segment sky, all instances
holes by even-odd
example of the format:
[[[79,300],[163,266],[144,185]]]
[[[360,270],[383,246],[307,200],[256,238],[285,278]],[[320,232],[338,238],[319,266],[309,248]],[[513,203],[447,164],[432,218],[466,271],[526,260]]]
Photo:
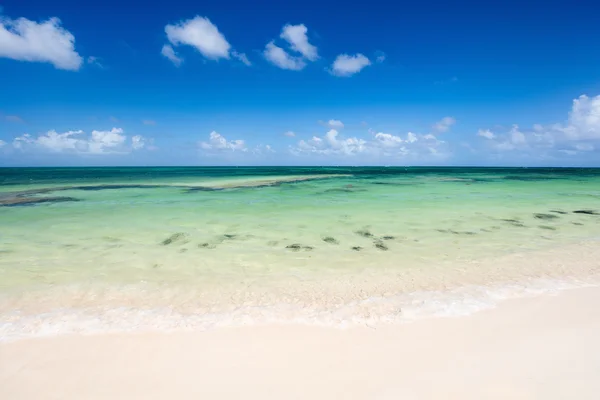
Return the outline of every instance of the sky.
[[[99,3],[68,0],[1,0],[0,5],[0,166],[201,165],[381,165],[600,166],[600,52],[598,48],[600,4],[589,1],[532,1],[474,2],[432,1],[410,2],[373,1],[345,3],[309,0],[302,2],[223,0],[219,2],[105,0]]]

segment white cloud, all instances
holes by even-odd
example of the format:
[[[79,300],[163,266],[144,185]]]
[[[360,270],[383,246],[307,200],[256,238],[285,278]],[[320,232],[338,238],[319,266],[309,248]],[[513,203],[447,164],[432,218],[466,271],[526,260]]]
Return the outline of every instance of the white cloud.
[[[247,66],[252,66],[252,64],[244,53],[239,53],[236,51],[232,51],[232,56],[240,61]]]
[[[308,42],[307,29],[304,24],[294,25],[287,24],[283,28],[280,37],[288,42],[292,50],[301,54],[307,59],[311,61],[318,59],[318,53],[317,48]]]
[[[523,130],[518,125],[513,125],[510,130],[497,134],[490,131],[480,129],[477,134],[488,139],[487,146],[496,151],[516,151],[532,155],[543,156],[557,152],[570,155],[580,152],[595,151],[598,147],[591,142],[600,141],[600,96],[590,97],[583,95],[574,99],[566,122],[547,125],[536,124],[530,129]]]
[[[290,137],[294,137],[297,135],[292,131],[288,131],[284,133],[285,136]]]
[[[164,28],[169,41],[173,46],[186,45],[194,47],[205,57],[212,60],[217,60],[221,58],[229,59],[231,46],[224,36],[212,22],[207,18],[196,16],[195,18],[183,21],[177,24],[172,25],[168,25]],[[165,47],[163,47],[163,56],[165,51]]]
[[[138,150],[144,148],[146,144],[146,142],[145,138],[140,135],[136,135],[131,138],[131,145],[134,150]]]
[[[434,131],[438,133],[442,133],[448,131],[452,125],[456,124],[456,120],[452,117],[444,117],[433,126]]]
[[[266,47],[263,53],[266,59],[273,64],[282,69],[293,70],[299,71],[303,69],[306,65],[302,58],[298,57],[293,57],[283,49],[274,44],[274,42],[269,42]]]
[[[331,128],[337,129],[341,129],[344,128],[344,125],[342,121],[332,119],[327,122],[327,126],[328,126]]]
[[[79,70],[83,62],[82,58],[75,50],[75,37],[68,31],[61,26],[61,21],[57,18],[51,18],[46,21],[38,23],[24,18],[13,20],[0,15],[0,57],[8,58],[21,61],[38,62],[45,62],[53,64],[56,68],[66,70]]]
[[[330,72],[334,75],[342,77],[348,77],[353,75],[359,72],[367,66],[371,65],[370,60],[365,56],[359,53],[355,55],[350,55],[344,54],[338,55],[333,64]]]
[[[52,130],[35,138],[28,134],[24,134],[13,139],[13,147],[20,150],[37,149],[58,153],[97,154],[103,154],[126,153],[143,148],[144,138],[140,135],[132,137],[132,146],[127,146],[126,141],[126,137],[122,128],[114,128],[108,131],[100,131],[96,130],[92,131],[90,135],[86,135],[83,130],[71,131],[60,133]]]
[[[383,63],[386,59],[386,54],[380,51],[378,51],[374,54],[376,54],[376,62],[379,63]]]
[[[179,57],[171,45],[164,45],[161,50],[161,54],[172,62],[177,67],[181,65],[183,61],[183,58]]]
[[[104,68],[104,65],[101,63],[99,58],[94,56],[89,56],[86,60],[87,64],[94,65],[100,68]]]
[[[307,35],[307,28],[304,24],[294,25],[286,24],[282,29],[280,38],[285,40],[288,44],[292,52],[300,53],[300,56],[294,56],[284,49],[276,45],[274,40],[270,41],[266,46],[263,54],[267,60],[276,66],[282,69],[293,70],[298,71],[304,69],[307,65],[306,61],[314,61],[318,59],[318,51],[316,47],[309,43]]]
[[[371,132],[372,138],[368,140],[356,137],[343,138],[337,130],[331,128],[323,137],[315,136],[309,140],[300,140],[295,147],[290,147],[290,152],[298,156],[311,154],[336,158],[344,158],[350,156],[361,156],[361,160],[371,160],[377,163],[384,158],[415,160],[434,157],[438,159],[449,154],[441,148],[444,143],[438,140],[432,135],[421,135],[409,132],[404,137],[382,132]]]
[[[5,145],[6,147],[6,142],[2,140],[0,140],[0,148],[4,147]]]
[[[215,131],[210,133],[209,142],[200,142],[199,144],[201,149],[205,150],[222,151],[247,151],[247,148],[245,144],[244,140],[235,140],[229,141],[223,136]]]
[[[489,139],[494,139],[495,137],[495,135],[491,130],[487,129],[480,129],[477,134],[479,136]]]

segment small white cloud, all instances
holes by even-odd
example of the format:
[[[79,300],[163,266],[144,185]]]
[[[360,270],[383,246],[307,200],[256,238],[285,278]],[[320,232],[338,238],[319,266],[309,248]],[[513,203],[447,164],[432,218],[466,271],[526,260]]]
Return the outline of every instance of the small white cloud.
[[[383,63],[386,59],[386,54],[380,51],[376,52],[376,62],[379,63]]]
[[[334,129],[340,129],[344,128],[344,125],[342,121],[332,119],[327,122],[327,126]]]
[[[417,135],[411,132],[408,132],[406,141],[409,143],[413,143],[417,141],[418,140]]]
[[[88,137],[82,130],[70,131],[59,133],[54,130],[48,132],[35,138],[28,134],[24,134],[18,137],[13,140],[13,147],[20,150],[37,149],[58,153],[94,154],[98,155],[103,154],[128,153],[132,150],[142,149],[144,140],[140,135],[134,140],[132,139],[132,147],[127,146],[123,129],[119,128],[114,128],[108,131],[102,131],[94,130]]]
[[[380,132],[375,134],[375,139],[378,144],[382,147],[387,148],[392,148],[401,146],[404,142],[404,140],[398,136],[386,133]]]
[[[136,135],[131,138],[131,145],[134,150],[138,150],[144,148],[146,144],[146,142],[145,138],[140,135]]]
[[[456,120],[452,117],[444,117],[433,126],[434,131],[438,133],[442,133],[448,131],[452,125],[456,124]]]
[[[61,21],[57,18],[51,18],[46,21],[38,23],[24,18],[14,20],[0,15],[0,57],[8,58],[21,61],[38,62],[45,62],[53,64],[56,68],[66,70],[79,70],[83,62],[82,58],[74,49],[75,37],[68,31],[61,26]]]
[[[230,59],[230,50],[231,46],[224,36],[212,22],[207,18],[196,16],[195,18],[183,21],[177,24],[168,25],[164,28],[169,41],[173,46],[186,45],[194,47],[205,57],[212,60],[217,60],[221,58]]]
[[[89,56],[86,60],[87,64],[94,65],[100,68],[104,68],[104,65],[101,63],[99,58],[94,56]]]
[[[372,64],[366,56],[360,54],[352,55],[352,56],[345,54],[338,55],[333,64],[330,72],[334,75],[341,77],[348,77],[353,75],[359,72],[364,68]]]
[[[477,134],[477,135],[485,138],[490,140],[495,138],[495,134],[490,130],[488,129],[482,130],[484,129],[480,129]]]
[[[512,144],[517,145],[521,145],[526,144],[527,140],[525,134],[520,131],[518,125],[514,125],[509,133],[509,137]]]
[[[275,45],[274,42],[269,42],[266,47],[263,53],[266,59],[273,64],[282,69],[293,70],[299,71],[305,68],[306,64],[300,57],[293,57],[283,49]]]
[[[164,45],[161,50],[161,54],[172,62],[177,67],[181,65],[183,61],[183,59],[177,55],[177,54],[171,45]]]
[[[292,131],[288,131],[284,133],[285,136],[290,137],[294,137],[297,135]]]
[[[288,42],[292,50],[301,54],[307,59],[311,61],[318,59],[318,52],[316,47],[308,42],[307,29],[304,24],[294,25],[287,24],[283,28],[280,37]]]
[[[238,53],[236,50],[232,51],[232,56],[240,61],[247,66],[252,66],[252,64],[244,53]]]
[[[156,122],[153,120],[143,120],[142,122],[143,124],[148,126],[152,126],[156,125]]]
[[[6,147],[6,142],[2,140],[0,140],[0,148],[4,147],[5,145]]]
[[[215,131],[210,133],[209,142],[199,142],[200,147],[204,150],[223,151],[246,151],[247,149],[244,140],[235,140],[229,141],[223,136]]]

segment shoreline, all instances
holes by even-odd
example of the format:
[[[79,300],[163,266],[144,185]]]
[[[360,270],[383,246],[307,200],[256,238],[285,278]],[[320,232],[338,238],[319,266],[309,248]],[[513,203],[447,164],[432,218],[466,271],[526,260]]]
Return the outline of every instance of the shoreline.
[[[600,242],[592,240],[549,250],[512,254],[464,264],[442,265],[393,271],[389,274],[383,269],[348,275],[289,277],[278,282],[259,282],[255,280],[223,286],[217,285],[218,290],[210,292],[209,287],[171,285],[159,286],[151,284],[120,286],[58,286],[40,290],[0,296],[0,343],[32,338],[69,334],[96,334],[126,332],[204,331],[226,327],[259,326],[274,324],[344,328],[355,326],[387,326],[433,317],[467,315],[496,307],[511,299],[533,297],[571,289],[600,286]]]
[[[268,325],[261,327],[222,328],[201,332],[76,335],[30,339],[0,344],[0,397],[13,399],[46,398],[126,399],[131,398],[165,399],[169,398],[250,398],[439,399],[563,399],[575,396],[579,399],[594,399],[599,391],[600,347],[596,339],[600,333],[600,312],[592,305],[600,303],[600,287],[564,290],[560,294],[505,301],[495,308],[463,317],[422,319],[409,324],[378,327],[354,327],[342,330],[322,327]]]

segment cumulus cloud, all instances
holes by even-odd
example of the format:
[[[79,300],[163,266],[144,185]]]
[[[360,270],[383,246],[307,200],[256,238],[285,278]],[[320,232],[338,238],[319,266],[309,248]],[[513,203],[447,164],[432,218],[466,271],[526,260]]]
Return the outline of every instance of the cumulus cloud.
[[[267,60],[276,66],[283,69],[300,71],[306,67],[308,61],[314,61],[318,59],[318,48],[308,42],[307,29],[304,24],[294,25],[287,24],[282,29],[280,38],[286,41],[289,47],[291,52],[299,53],[299,55],[292,55],[287,51],[281,47],[276,45],[274,40],[270,41],[266,46],[263,54]]]
[[[284,133],[285,136],[290,137],[294,137],[297,135],[292,131],[288,131]]]
[[[332,119],[327,122],[327,126],[334,129],[340,129],[344,128],[344,125],[342,121]]]
[[[495,151],[500,152],[515,151],[528,154],[547,155],[557,152],[569,155],[575,155],[581,152],[589,152],[598,149],[597,144],[600,140],[600,96],[590,97],[583,95],[574,99],[566,122],[547,125],[536,124],[530,129],[523,129],[514,124],[508,131],[494,133],[487,129],[480,129],[477,135],[487,139],[486,146]]]
[[[183,59],[177,55],[177,54],[171,45],[164,45],[161,50],[161,54],[172,62],[175,66],[179,66],[183,63]]]
[[[244,140],[234,140],[230,141],[220,134],[215,131],[210,133],[208,142],[200,142],[199,145],[201,149],[209,151],[248,151]]]
[[[424,135],[408,132],[405,136],[401,136],[388,133],[371,131],[371,138],[367,139],[355,137],[342,137],[339,131],[335,129],[331,129],[321,137],[315,136],[309,140],[300,140],[296,146],[290,147],[290,153],[299,156],[311,154],[336,158],[359,156],[361,161],[368,160],[379,162],[384,158],[394,160],[417,160],[429,157],[445,157],[449,154],[443,148],[444,142],[438,140],[435,136],[430,134]]]
[[[477,134],[478,136],[483,137],[487,139],[494,139],[495,137],[495,135],[491,130],[487,129],[480,129]]]
[[[456,124],[456,120],[452,117],[444,117],[433,126],[434,131],[438,133],[442,133],[448,131],[452,125]]]
[[[95,154],[103,154],[126,153],[143,148],[145,139],[139,135],[132,137],[131,147],[126,144],[127,137],[122,128],[113,128],[108,131],[103,131],[93,130],[90,135],[86,135],[83,130],[70,131],[59,133],[54,130],[49,131],[37,137],[26,134],[14,138],[12,145],[15,149],[24,150],[34,149],[58,153]]]
[[[355,55],[342,54],[338,55],[333,64],[330,71],[333,75],[341,77],[348,77],[353,75],[359,72],[364,68],[371,65],[371,61],[367,57],[359,53]]]
[[[188,45],[193,47],[197,50],[205,57],[212,60],[217,60],[221,58],[229,59],[231,46],[224,36],[212,22],[208,18],[197,16],[195,18],[183,21],[179,23],[171,25],[166,25],[165,30],[168,40],[173,46]]]
[[[269,42],[266,47],[263,53],[266,59],[273,64],[278,67],[282,69],[293,70],[298,71],[304,69],[306,64],[301,57],[296,57],[292,56],[288,53],[282,48],[274,44],[274,42]]]
[[[0,57],[8,58],[21,61],[50,63],[58,69],[77,71],[82,65],[83,59],[75,50],[75,36],[61,26],[61,21],[57,18],[51,18],[43,22],[37,22],[22,18],[14,20],[0,15]]]
[[[307,35],[307,29],[304,24],[294,25],[287,24],[283,28],[280,37],[288,42],[292,50],[301,54],[307,59],[311,61],[318,59],[318,52],[317,47],[309,43]]]

